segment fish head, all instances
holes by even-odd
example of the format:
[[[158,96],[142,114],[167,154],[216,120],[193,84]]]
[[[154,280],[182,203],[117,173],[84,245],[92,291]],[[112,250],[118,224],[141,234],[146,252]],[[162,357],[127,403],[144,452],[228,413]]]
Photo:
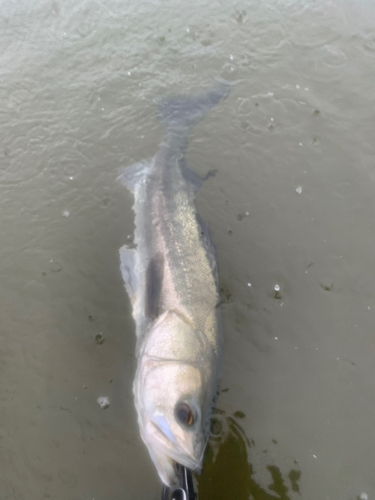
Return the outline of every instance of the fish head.
[[[149,333],[144,349],[140,356],[134,388],[136,405],[141,435],[148,448],[154,463],[163,482],[169,486],[177,486],[178,482],[174,465],[177,462],[192,470],[200,471],[207,438],[206,428],[212,404],[212,386],[211,379],[212,369],[210,360],[211,352],[200,332],[196,331],[188,322],[174,313],[168,312],[154,327]]]

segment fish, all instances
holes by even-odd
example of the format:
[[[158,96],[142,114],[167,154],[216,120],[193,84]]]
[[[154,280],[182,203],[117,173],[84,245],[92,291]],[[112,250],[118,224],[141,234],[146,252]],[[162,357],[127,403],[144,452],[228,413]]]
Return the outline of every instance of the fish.
[[[197,95],[162,99],[159,103],[159,117],[165,128],[165,137],[154,157],[137,163],[124,169],[118,179],[134,196],[133,208],[135,215],[134,248],[125,245],[120,248],[120,266],[126,290],[131,302],[137,337],[136,351],[137,365],[133,389],[140,433],[162,482],[170,488],[179,487],[176,463],[197,472],[201,471],[203,457],[209,434],[210,418],[218,390],[223,358],[223,339],[220,308],[220,295],[215,248],[211,242],[207,227],[196,213],[195,196],[203,180],[188,168],[184,156],[191,128],[203,118],[207,112],[228,95],[230,89],[229,85],[222,84]]]

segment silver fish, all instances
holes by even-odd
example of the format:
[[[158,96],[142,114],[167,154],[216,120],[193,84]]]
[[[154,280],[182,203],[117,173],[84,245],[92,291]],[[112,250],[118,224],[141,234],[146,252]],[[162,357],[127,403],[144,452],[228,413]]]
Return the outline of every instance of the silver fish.
[[[126,168],[120,176],[121,182],[134,194],[135,230],[136,250],[124,246],[120,249],[121,269],[126,289],[132,303],[137,335],[137,369],[133,388],[140,432],[161,479],[167,486],[174,487],[178,485],[174,464],[179,463],[190,469],[200,471],[209,429],[209,420],[220,377],[222,354],[222,338],[220,320],[218,279],[214,248],[210,242],[207,229],[198,219],[194,201],[196,192],[202,180],[187,168],[183,156],[191,127],[196,123],[217,103],[229,93],[229,86],[222,86],[198,96],[161,101],[160,117],[166,129],[166,137],[155,156],[149,161],[143,161]]]

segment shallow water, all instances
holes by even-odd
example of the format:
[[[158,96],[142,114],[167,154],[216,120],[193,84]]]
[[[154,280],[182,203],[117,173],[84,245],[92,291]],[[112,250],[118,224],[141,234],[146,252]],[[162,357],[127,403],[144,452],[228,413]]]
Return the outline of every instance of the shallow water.
[[[375,2],[266,0],[262,2],[189,1],[135,2],[89,0],[5,1],[0,4],[0,112],[1,278],[0,497],[9,500],[63,499],[112,500],[160,498],[159,480],[138,433],[132,393],[135,338],[130,306],[120,277],[118,248],[133,238],[132,196],[116,182],[119,168],[154,154],[163,136],[154,101],[157,97],[181,92],[192,93],[213,84],[217,76],[236,82],[230,96],[194,129],[186,157],[190,167],[201,175],[214,168],[218,173],[201,187],[197,200],[198,211],[210,227],[217,250],[224,298],[225,362],[216,433],[208,450],[205,471],[198,481],[200,500],[215,498],[354,500],[363,493],[374,499],[375,267],[375,185],[373,124],[375,45]],[[100,409],[97,398],[109,397],[109,409]]]

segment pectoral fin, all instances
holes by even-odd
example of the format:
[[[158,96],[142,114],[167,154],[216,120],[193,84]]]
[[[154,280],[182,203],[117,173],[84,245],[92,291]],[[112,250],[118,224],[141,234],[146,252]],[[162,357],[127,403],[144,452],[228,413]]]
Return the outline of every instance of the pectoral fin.
[[[137,284],[135,272],[135,250],[127,248],[125,245],[120,248],[120,266],[126,290],[133,305],[136,300],[136,296],[137,292],[136,286]]]
[[[146,289],[145,312],[147,317],[153,320],[159,316],[161,311],[161,296],[164,273],[164,257],[161,253],[157,253],[150,261],[146,273]]]
[[[212,177],[216,175],[216,170],[212,170],[208,171],[206,175],[204,177],[200,177],[199,175],[195,173],[189,168],[184,160],[181,160],[180,165],[181,171],[185,179],[193,188],[195,194],[196,194],[203,182],[207,180],[208,178],[212,176]]]

